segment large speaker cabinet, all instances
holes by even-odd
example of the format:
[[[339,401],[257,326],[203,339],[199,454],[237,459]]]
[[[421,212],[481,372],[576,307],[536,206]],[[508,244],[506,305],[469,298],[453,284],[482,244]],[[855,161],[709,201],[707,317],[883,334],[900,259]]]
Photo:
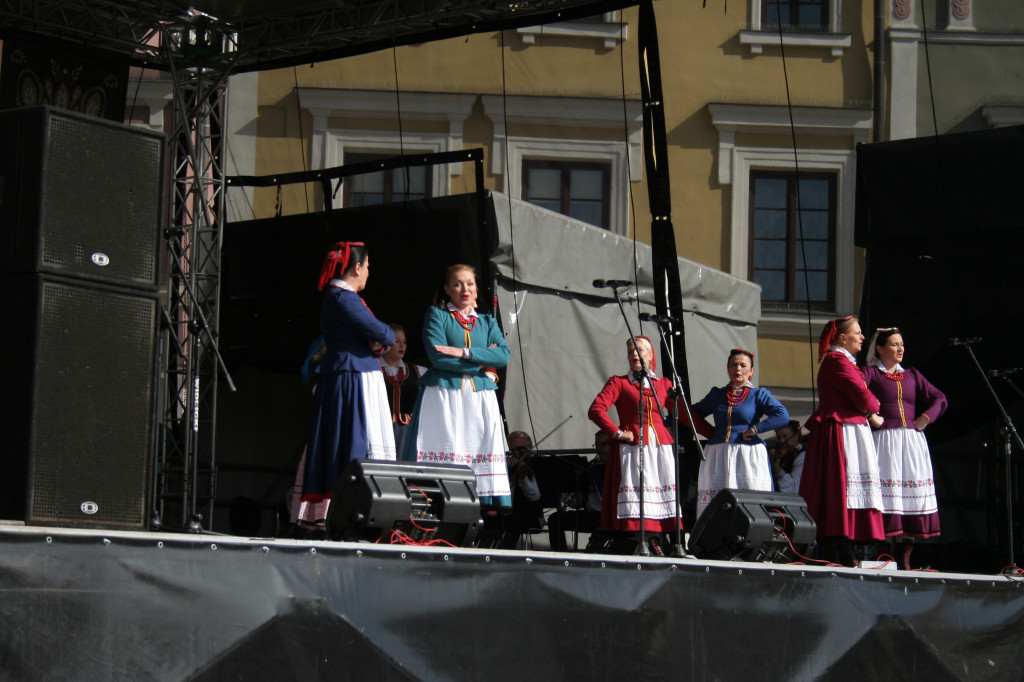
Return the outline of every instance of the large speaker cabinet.
[[[155,288],[157,281],[163,187],[162,180],[164,137],[157,133],[50,107],[35,107],[0,111],[0,274],[44,272],[134,287]]]
[[[0,347],[4,360],[0,374],[0,517],[32,524],[134,529],[147,527],[147,492],[154,447],[157,303],[163,186],[162,171],[164,139],[160,134],[49,107],[0,111],[0,318],[5,322]]]
[[[25,520],[29,524],[142,529],[147,521],[146,495],[152,446],[157,310],[156,295],[44,275],[0,276],[0,314],[9,333],[2,334],[0,345],[6,365],[0,409],[4,445],[0,463],[0,506],[4,518]]]

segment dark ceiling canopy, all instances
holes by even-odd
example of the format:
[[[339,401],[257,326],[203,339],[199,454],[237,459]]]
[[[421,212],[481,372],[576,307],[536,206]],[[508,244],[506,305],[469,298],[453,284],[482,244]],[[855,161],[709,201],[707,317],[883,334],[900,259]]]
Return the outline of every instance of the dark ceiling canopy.
[[[222,71],[241,72],[298,65],[362,54],[400,45],[408,45],[469,34],[583,18],[636,5],[640,0],[196,0],[189,2],[178,0],[0,0],[0,31],[13,30],[130,55],[134,65],[168,71],[193,65]],[[176,47],[169,51],[160,47],[163,33]]]

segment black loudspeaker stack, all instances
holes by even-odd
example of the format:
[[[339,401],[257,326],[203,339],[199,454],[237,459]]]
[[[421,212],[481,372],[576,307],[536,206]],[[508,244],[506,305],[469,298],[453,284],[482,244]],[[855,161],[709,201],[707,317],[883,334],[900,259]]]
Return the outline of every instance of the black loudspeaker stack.
[[[390,531],[400,531],[414,542],[424,543],[439,541],[456,546],[471,546],[482,523],[480,503],[476,493],[476,480],[472,469],[466,466],[424,462],[397,462],[357,459],[350,462],[340,478],[332,497],[326,521],[328,536],[333,539],[373,541],[390,541]]]
[[[798,494],[725,489],[717,494],[697,521],[689,537],[688,552],[702,559],[757,561],[774,563],[796,561],[815,544],[816,525],[807,510],[806,502]]]
[[[164,139],[163,135],[49,107],[0,111],[0,311],[6,332],[0,338],[3,359],[0,428],[4,448],[0,461],[0,518],[31,524],[141,530],[147,523],[147,493],[154,442],[157,328],[158,321],[157,284],[162,223]]]

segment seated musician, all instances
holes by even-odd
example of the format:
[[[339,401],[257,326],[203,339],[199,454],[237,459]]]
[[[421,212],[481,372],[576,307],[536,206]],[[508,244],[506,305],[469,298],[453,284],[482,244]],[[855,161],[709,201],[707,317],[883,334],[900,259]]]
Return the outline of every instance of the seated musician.
[[[509,452],[507,458],[510,485],[512,492],[512,511],[504,517],[504,533],[500,544],[501,548],[515,548],[522,534],[534,529],[544,528],[543,508],[541,501],[541,491],[532,469],[533,442],[530,436],[522,431],[514,431],[508,437]]]

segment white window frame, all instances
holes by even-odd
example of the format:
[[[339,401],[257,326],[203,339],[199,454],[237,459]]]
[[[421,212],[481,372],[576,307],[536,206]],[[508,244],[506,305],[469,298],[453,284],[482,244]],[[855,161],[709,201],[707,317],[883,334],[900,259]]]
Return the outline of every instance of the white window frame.
[[[759,170],[793,172],[796,168],[793,149],[784,147],[759,147],[736,145],[735,133],[778,134],[781,140],[790,141],[791,132],[787,107],[766,105],[714,104],[709,105],[713,125],[719,130],[718,175],[720,184],[732,186],[729,272],[736,277],[749,280],[749,250],[750,246],[749,203],[750,173]],[[851,312],[854,304],[854,214],[856,183],[856,143],[867,141],[872,122],[872,111],[868,109],[834,109],[796,106],[793,110],[793,123],[797,134],[835,135],[852,137],[850,147],[845,149],[797,149],[797,158],[800,171],[834,173],[837,177],[835,249],[836,253],[836,289],[834,293],[836,312]],[[759,333],[799,336],[806,335],[807,316],[799,311],[766,311],[759,325]],[[812,312],[812,322],[824,324],[830,315]]]
[[[764,0],[749,0],[750,16],[750,29],[741,31],[739,35],[740,44],[748,46],[751,54],[762,54],[764,45],[779,45],[828,49],[833,57],[841,57],[852,44],[852,34],[842,32],[841,20],[842,12],[842,0],[829,0],[829,24],[827,32],[807,32],[788,30],[783,30],[781,36],[778,30],[762,26],[761,11]]]
[[[404,154],[415,153],[436,153],[461,150],[463,146],[462,133],[465,120],[470,116],[476,95],[437,93],[395,93],[391,91],[363,91],[336,89],[300,88],[298,92],[301,108],[309,110],[314,118],[311,137],[310,168],[315,170],[343,166],[346,152]],[[384,130],[368,130],[328,127],[328,120],[332,117],[389,119],[398,120],[398,102],[401,106],[401,118],[406,121],[447,122],[447,132],[403,132]],[[435,166],[432,174],[431,197],[447,196],[451,190],[451,176],[462,174],[462,163],[451,163],[446,166]]]
[[[605,12],[599,20],[589,19],[569,21],[520,28],[516,29],[524,45],[535,45],[538,37],[546,35],[575,38],[583,40],[601,40],[605,49],[612,49],[628,39],[628,23],[615,22],[615,12]]]
[[[639,101],[627,101],[626,106],[626,122],[623,126],[623,101],[573,98],[515,96],[508,97],[485,95],[482,99],[485,111],[494,124],[491,172],[502,177],[502,192],[517,199],[522,195],[522,160],[539,160],[606,163],[610,164],[609,220],[608,231],[627,236],[629,223],[629,182],[641,182],[643,165],[642,130],[642,107]],[[595,140],[533,137],[509,134],[507,129],[514,131],[520,126],[553,125],[571,125],[574,129],[611,130],[620,134],[625,126],[628,141]]]

